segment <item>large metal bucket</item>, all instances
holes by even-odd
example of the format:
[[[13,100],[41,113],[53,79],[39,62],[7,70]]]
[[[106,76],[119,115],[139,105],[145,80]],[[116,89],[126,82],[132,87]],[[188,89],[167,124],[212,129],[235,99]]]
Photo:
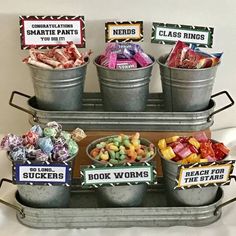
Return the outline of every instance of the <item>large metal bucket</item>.
[[[158,154],[160,155],[161,159],[163,173],[168,199],[169,204],[173,206],[196,206],[207,205],[213,203],[216,197],[218,187],[213,186],[213,187],[196,188],[190,189],[181,190],[175,189],[174,188],[176,185],[176,180],[178,169],[178,163],[164,159],[162,155],[158,149]]]
[[[155,61],[153,57],[151,56],[153,63],[147,67],[131,69],[110,69],[106,67],[99,65],[98,62],[99,56],[95,58],[94,63],[96,65],[103,102],[104,109],[107,111],[144,111],[146,107],[147,100],[149,92],[149,84],[153,66]]]
[[[35,94],[39,108],[46,110],[80,110],[82,106],[82,98],[84,87],[84,82],[86,74],[86,70],[88,62],[87,61],[84,65],[77,67],[69,69],[46,69],[34,66],[29,64],[29,66],[33,83]]]
[[[96,190],[97,197],[99,205],[103,206],[116,207],[123,207],[140,206],[142,203],[147,190],[147,186],[146,183],[142,183],[134,185],[108,186],[102,186],[97,189]],[[96,164],[100,165],[104,165],[105,164],[101,162],[94,159],[90,154],[91,150],[96,147],[96,144],[105,141],[110,138],[115,136],[110,136],[102,138],[101,138],[94,141],[87,146],[86,151],[87,154],[92,161]],[[146,139],[141,138],[141,144],[145,145],[149,145],[152,143]],[[150,161],[155,157],[156,153],[156,148],[155,151],[154,155],[144,161],[148,162]]]
[[[17,187],[19,194],[20,199],[22,202],[24,204],[31,207],[42,208],[59,208],[68,207],[70,202],[70,187],[68,186],[64,186],[60,185],[56,186],[38,185],[17,185]],[[72,157],[71,157],[67,160],[64,162],[71,162],[71,165],[73,165],[73,161],[77,154]]]
[[[219,64],[212,67],[199,69],[192,69],[172,68],[165,65],[167,55],[165,55],[160,57],[157,61],[160,67],[161,80],[164,97],[166,111],[199,111],[204,110],[208,107],[211,96],[215,78],[217,69]]]

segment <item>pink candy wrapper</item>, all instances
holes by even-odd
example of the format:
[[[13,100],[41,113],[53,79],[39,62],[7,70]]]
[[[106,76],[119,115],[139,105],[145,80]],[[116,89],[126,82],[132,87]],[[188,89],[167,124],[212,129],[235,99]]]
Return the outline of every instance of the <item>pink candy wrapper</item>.
[[[136,61],[135,61],[132,59],[119,59],[118,61],[117,59],[116,65],[116,69],[130,69],[137,68],[137,64]]]
[[[152,59],[146,54],[143,52],[138,52],[133,56],[135,57],[133,57],[136,62],[142,67],[145,67],[153,63]]]

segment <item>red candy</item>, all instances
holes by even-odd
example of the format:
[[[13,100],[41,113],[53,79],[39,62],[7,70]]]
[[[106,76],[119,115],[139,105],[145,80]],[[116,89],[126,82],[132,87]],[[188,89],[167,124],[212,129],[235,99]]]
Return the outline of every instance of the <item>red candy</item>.
[[[27,132],[25,135],[21,136],[23,137],[23,144],[25,145],[32,144],[30,145],[35,145],[39,137],[39,135],[37,133],[31,131]]]

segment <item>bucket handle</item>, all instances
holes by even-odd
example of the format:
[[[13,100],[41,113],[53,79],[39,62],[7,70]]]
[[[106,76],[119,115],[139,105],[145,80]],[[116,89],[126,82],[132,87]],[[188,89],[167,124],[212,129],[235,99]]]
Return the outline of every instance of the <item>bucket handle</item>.
[[[230,101],[231,103],[213,112],[208,116],[207,121],[210,122],[212,118],[212,116],[216,115],[215,114],[220,112],[234,105],[234,101],[233,99],[227,91],[222,91],[220,92],[219,92],[211,96],[211,98],[213,98],[223,94],[227,94],[226,95]]]
[[[217,206],[214,212],[214,215],[218,215],[219,214],[219,210],[225,206],[230,204],[231,203],[236,201],[236,197],[234,198],[233,198]],[[231,178],[234,178],[235,182],[236,180],[236,176],[232,176]]]
[[[22,218],[25,218],[25,215],[23,209],[21,207],[17,206],[5,201],[5,200],[0,199],[0,203],[1,203],[12,208],[16,210],[20,213],[20,217]],[[2,178],[0,182],[0,189],[4,181],[12,184],[12,180],[6,178]]]
[[[15,95],[15,94],[28,98],[30,98],[30,96],[23,93],[17,91],[13,91],[10,98],[9,103],[9,105],[16,108],[29,114],[32,116],[34,121],[37,122],[38,120],[38,119],[34,113],[29,110],[26,109],[21,107],[20,106],[13,103],[13,99]]]

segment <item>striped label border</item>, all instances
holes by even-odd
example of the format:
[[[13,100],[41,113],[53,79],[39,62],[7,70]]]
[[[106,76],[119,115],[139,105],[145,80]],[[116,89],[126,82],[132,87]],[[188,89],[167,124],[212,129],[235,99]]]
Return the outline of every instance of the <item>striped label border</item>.
[[[125,21],[121,22],[115,21],[113,22],[106,22],[105,25],[105,42],[142,42],[143,40],[143,21]]]
[[[176,179],[175,178],[176,186],[173,188],[183,190],[193,188],[200,188],[214,186],[222,186],[229,185],[232,177],[233,179],[234,177],[232,173],[234,168],[235,160],[230,160],[228,161],[211,162],[201,163],[197,163],[185,165],[178,165],[178,171]],[[189,178],[193,178],[192,181],[193,182],[184,180],[188,183],[187,184],[183,184],[182,179],[183,181],[183,174],[185,178],[187,174],[192,172],[194,174],[189,174]],[[198,174],[197,175],[197,171],[205,171],[205,174],[203,174],[203,179],[207,179],[203,181],[201,181],[201,177],[200,173]],[[206,180],[209,179],[216,177],[218,177],[221,175],[220,179],[216,178],[214,182],[214,179],[208,182]],[[217,170],[223,170],[224,168],[228,171],[222,173],[218,172],[217,174]]]
[[[152,184],[157,184],[157,173],[154,167],[154,163],[151,163],[144,162],[140,163],[126,163],[122,165],[113,165],[109,163],[106,165],[99,165],[81,166],[80,174],[81,176],[81,186],[84,188],[97,188],[101,186],[110,186],[131,185],[136,185],[140,183],[145,183],[149,185]],[[126,180],[119,174],[119,177],[120,181],[118,180],[114,180],[114,176],[113,178],[114,173],[128,173],[130,176],[130,172],[135,173],[135,170],[141,170],[149,172],[148,178],[144,178],[142,175],[137,182],[137,178]],[[108,176],[112,178],[108,179],[102,180],[100,179],[96,179],[96,181],[88,181],[88,176],[90,173],[93,177],[94,176],[99,173],[102,173],[103,176]]]
[[[85,48],[86,44],[85,35],[85,27],[84,16],[64,16],[19,16],[20,32],[21,49],[29,49],[30,47],[34,47],[39,49],[58,48],[66,45],[68,41],[73,41],[77,47],[81,48]],[[36,30],[44,29],[45,30],[49,30],[43,35],[37,35],[32,38],[28,38],[32,35],[26,35],[25,32],[27,29],[26,24],[30,22],[35,22],[35,24],[39,24],[43,22],[42,21],[46,22],[50,21],[54,28],[37,28]],[[59,22],[62,26],[62,24],[69,25],[69,22],[71,22],[72,27],[66,31],[66,28],[58,28]],[[65,29],[65,31],[63,31],[63,35],[58,34],[60,29]],[[31,43],[26,43],[27,40]],[[40,33],[38,31],[34,33]],[[72,28],[75,26],[77,28]],[[49,31],[50,29],[53,31]],[[59,32],[62,33],[62,31]]]
[[[179,40],[184,42],[188,44],[195,44],[199,47],[207,47],[211,48],[213,44],[213,38],[214,28],[210,27],[197,26],[183,25],[178,24],[160,23],[153,22],[152,27],[151,43],[166,44],[174,44]]]
[[[71,163],[69,162],[51,162],[45,161],[47,162],[30,161],[26,160],[28,161],[18,161],[12,162],[12,180],[14,184],[27,185],[32,185],[59,186],[57,185],[64,186],[70,186],[72,177],[72,170]],[[26,180],[22,181],[22,173],[21,168],[25,168],[30,171],[26,174],[31,173],[40,175],[42,174],[45,179],[44,181],[40,180],[33,179],[27,176],[28,180]],[[51,174],[50,179],[53,179],[53,181],[47,180],[46,178],[47,174]],[[55,175],[59,176],[60,173],[64,177],[62,178],[58,178],[58,180],[55,179]],[[60,169],[59,173],[58,171],[57,173],[56,169]]]

